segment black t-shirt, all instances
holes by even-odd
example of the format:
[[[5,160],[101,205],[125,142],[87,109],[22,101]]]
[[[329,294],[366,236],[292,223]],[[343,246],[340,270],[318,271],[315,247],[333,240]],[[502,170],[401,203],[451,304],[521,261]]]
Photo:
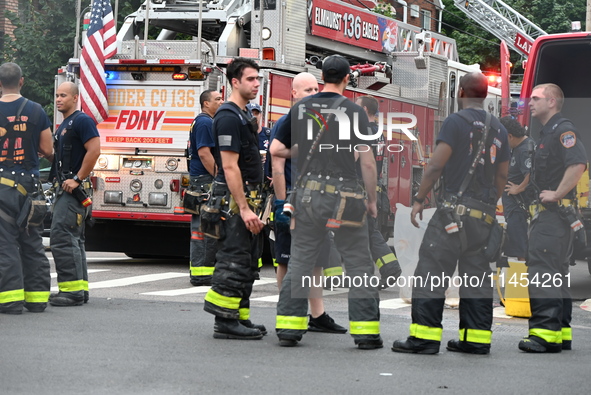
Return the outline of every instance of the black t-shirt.
[[[444,142],[451,146],[452,154],[445,166],[443,174],[446,193],[456,194],[459,190],[462,183],[472,164],[473,156],[473,150],[479,147],[472,147],[472,135],[474,126],[457,113],[450,115],[443,123],[436,143]],[[489,157],[492,164],[505,162],[510,160],[510,148],[506,129],[493,117],[487,140],[492,141],[491,145],[486,147],[486,153]],[[496,188],[492,180],[485,180],[484,166],[479,163],[472,178],[471,183],[478,182],[480,186],[481,196],[472,196],[470,192],[466,192],[463,196],[469,196],[489,203],[496,204]],[[486,117],[485,111],[470,108],[466,114],[473,116],[484,124]],[[496,124],[499,129],[494,129]],[[481,164],[483,159],[481,156]]]
[[[263,182],[262,160],[259,152],[258,137],[256,131],[252,131],[250,124],[251,118],[247,112],[231,102],[222,105],[215,114],[213,124],[213,129],[215,144],[213,152],[218,172],[215,179],[220,182],[226,183],[221,157],[220,151],[232,151],[239,154],[238,165],[240,169],[243,182],[247,182],[251,184],[257,184]],[[228,108],[228,106],[234,106],[235,112]]]
[[[560,113],[553,116],[546,124],[541,131],[534,158],[534,179],[537,187],[541,190],[549,190],[556,191],[563,177],[567,167],[576,164],[587,164],[587,157],[585,148],[580,138],[580,135],[570,120],[565,120],[559,123],[562,117]],[[567,194],[566,198],[573,198],[572,191]]]
[[[367,135],[372,133],[365,111],[359,106],[347,99],[343,100],[338,106],[338,116],[332,116],[325,110],[330,110],[336,100],[343,96],[329,92],[321,92],[314,95],[304,98],[291,108],[284,122],[279,126],[275,138],[282,142],[288,149],[298,144],[298,151],[297,164],[303,164],[317,135],[323,125],[329,120],[326,128],[314,153],[306,172],[325,175],[337,176],[349,179],[357,179],[354,154],[356,150],[368,150],[375,141],[371,140],[363,140],[357,135],[361,134]],[[300,172],[296,167],[295,172]]]
[[[508,172],[508,180],[516,185],[520,185],[528,174],[531,172],[532,162],[530,155],[530,149],[533,148],[534,144],[533,140],[529,137],[528,137],[512,150],[510,166]],[[504,191],[502,198],[504,211],[508,212],[520,207],[514,197],[510,196]],[[523,192],[519,198],[523,200],[524,196]]]

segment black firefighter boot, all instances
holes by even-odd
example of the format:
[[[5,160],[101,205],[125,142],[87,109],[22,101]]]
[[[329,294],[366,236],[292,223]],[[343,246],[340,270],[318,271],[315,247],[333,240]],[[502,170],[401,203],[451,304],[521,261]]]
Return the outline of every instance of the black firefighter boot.
[[[253,340],[258,340],[263,338],[263,335],[259,329],[253,328],[248,328],[240,323],[237,319],[229,319],[215,316],[214,333],[213,337],[219,339],[230,339]]]

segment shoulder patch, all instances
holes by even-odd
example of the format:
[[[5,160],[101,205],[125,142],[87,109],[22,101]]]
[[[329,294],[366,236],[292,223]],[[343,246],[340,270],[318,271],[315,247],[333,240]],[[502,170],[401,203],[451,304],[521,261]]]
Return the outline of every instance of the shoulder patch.
[[[218,138],[218,142],[219,146],[231,146],[232,142],[232,136],[230,135],[219,135]]]
[[[490,146],[490,158],[491,164],[494,164],[496,160],[497,154],[497,148],[494,144]]]
[[[569,131],[562,134],[561,133],[560,140],[561,144],[566,148],[570,148],[574,146],[576,143],[576,136],[574,132],[570,131]]]

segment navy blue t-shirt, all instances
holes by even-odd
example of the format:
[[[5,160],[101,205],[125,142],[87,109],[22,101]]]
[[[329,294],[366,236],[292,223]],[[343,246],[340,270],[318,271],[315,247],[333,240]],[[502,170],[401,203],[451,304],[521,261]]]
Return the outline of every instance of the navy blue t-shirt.
[[[27,128],[31,128],[31,138],[28,149],[30,153],[30,157],[25,158],[25,162],[28,162],[31,166],[29,172],[39,176],[39,158],[38,156],[40,137],[41,132],[51,126],[49,119],[42,107],[37,103],[29,100],[21,112],[21,120],[27,122]],[[20,98],[12,102],[0,102],[0,113],[8,118],[15,117],[25,98]],[[18,172],[26,171],[26,163],[15,163],[12,169]]]
[[[191,176],[195,177],[203,175],[209,175],[209,173],[203,164],[198,154],[198,149],[205,147],[209,147],[213,148],[215,145],[212,126],[213,124],[213,120],[207,113],[200,113],[195,119],[192,124],[191,129],[189,143],[189,149],[191,154],[190,167],[189,171]]]
[[[266,127],[262,127],[261,131],[258,135],[259,143],[259,150],[261,150],[268,151],[270,144],[270,137],[271,131],[270,129]]]
[[[287,158],[285,162],[284,173],[287,190],[291,189],[292,179],[292,162],[290,158]],[[286,120],[286,116],[282,116],[275,124],[273,128],[270,133],[269,147],[276,135],[277,131],[281,126],[282,123]],[[268,158],[265,164],[271,166],[270,160],[269,162]],[[272,170],[267,170],[267,174],[272,174]]]
[[[473,150],[478,148],[472,146],[472,137],[473,125],[456,113],[450,115],[443,123],[436,142],[446,142],[452,149],[452,154],[445,166],[443,174],[446,192],[454,194],[458,192],[462,183],[472,164]],[[492,164],[510,161],[510,147],[508,141],[508,134],[505,127],[493,118],[489,132],[489,142],[492,133],[492,144],[484,155],[489,155]],[[470,192],[466,192],[465,195],[493,204],[497,204],[492,197],[497,195],[495,185],[484,178],[484,165],[478,165],[471,182],[480,182],[481,196],[471,196]],[[486,117],[485,110],[470,109],[465,110],[471,113],[484,124]],[[493,127],[496,123],[499,127],[498,131]],[[484,158],[480,158],[482,163]]]
[[[518,185],[522,183],[527,175],[531,172],[532,163],[532,159],[530,156],[530,150],[534,145],[533,140],[529,137],[524,140],[512,150],[511,160],[508,172],[508,181]],[[508,213],[520,207],[515,197],[509,195],[504,191],[502,196],[503,208],[504,212]],[[526,196],[522,193],[519,199],[524,202],[526,201],[522,199]]]
[[[80,169],[87,151],[84,146],[86,142],[95,137],[100,137],[94,121],[89,116],[82,112],[76,111],[63,121],[56,132],[58,148],[56,154],[57,161],[64,161],[64,136],[71,121],[72,123],[70,133],[73,133],[71,140],[72,147],[70,157],[70,168],[57,169],[63,173],[69,173],[76,174]],[[73,117],[77,112],[80,115]]]

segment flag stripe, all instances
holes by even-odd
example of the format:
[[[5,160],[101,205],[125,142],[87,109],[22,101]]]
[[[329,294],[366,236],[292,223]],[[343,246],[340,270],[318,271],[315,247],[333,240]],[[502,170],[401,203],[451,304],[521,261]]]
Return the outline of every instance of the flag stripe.
[[[110,0],[93,0],[90,20],[86,41],[83,46],[80,64],[80,91],[82,111],[92,117],[97,124],[101,122],[108,117],[108,105],[104,66],[104,60],[116,55],[116,32]]]

